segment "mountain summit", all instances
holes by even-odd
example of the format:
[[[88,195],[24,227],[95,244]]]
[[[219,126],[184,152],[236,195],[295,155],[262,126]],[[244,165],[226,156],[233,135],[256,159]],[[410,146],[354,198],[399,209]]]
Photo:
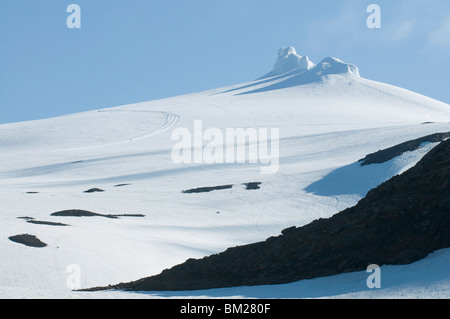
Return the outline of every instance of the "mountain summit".
[[[278,57],[272,71],[258,79],[264,79],[276,76],[287,75],[294,75],[298,76],[301,75],[302,79],[310,82],[320,80],[319,78],[326,75],[337,74],[352,74],[359,77],[359,69],[354,65],[348,64],[334,57],[328,57],[324,59],[317,65],[310,61],[308,57],[298,55],[294,47],[286,47],[280,48],[278,52]]]
[[[301,56],[297,54],[294,47],[289,46],[289,47],[280,48],[278,52],[278,57],[276,62],[272,71],[260,78],[262,79],[293,72],[294,73],[299,73],[314,68],[315,64],[311,62],[307,56]]]

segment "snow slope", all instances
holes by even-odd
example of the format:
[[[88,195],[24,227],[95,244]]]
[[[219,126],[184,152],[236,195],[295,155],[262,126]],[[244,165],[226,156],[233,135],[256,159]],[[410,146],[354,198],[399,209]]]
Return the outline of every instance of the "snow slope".
[[[354,205],[368,189],[415,164],[434,145],[428,145],[384,164],[368,168],[344,170],[366,154],[409,140],[437,132],[450,131],[450,106],[427,97],[393,86],[361,78],[356,67],[333,58],[328,58],[316,65],[308,62],[306,69],[278,68],[278,73],[252,82],[181,96],[36,121],[7,124],[0,126],[0,270],[0,297],[88,298],[117,297],[124,298],[149,297],[118,292],[83,294],[71,292],[68,286],[68,265],[79,265],[82,288],[134,280],[158,273],[189,258],[197,258],[222,251],[228,247],[259,241],[277,234],[286,227],[304,225],[316,219],[329,217],[347,207]],[[171,151],[175,143],[170,137],[175,128],[193,129],[195,120],[202,120],[203,128],[278,128],[280,133],[280,167],[276,174],[260,175],[260,163],[177,164],[172,161]],[[326,294],[327,279],[319,279],[324,288],[321,293],[299,293],[298,297],[328,297],[334,295],[353,297],[354,289],[347,289],[346,276],[330,279],[330,291]],[[84,209],[103,214],[144,214],[146,217],[124,217],[117,219],[97,217],[56,217],[49,214],[66,209]],[[349,188],[332,179],[326,186],[338,191],[318,191],[309,189],[334,172],[343,173],[356,181],[364,177],[364,182]],[[49,245],[40,249],[28,247],[8,240],[9,236],[26,233],[33,234]],[[394,280],[386,294],[393,297],[397,292],[419,297],[424,296],[418,286],[397,287]],[[232,184],[231,189],[195,194],[181,193],[185,189]],[[68,227],[30,224],[19,218],[25,216],[44,221],[67,223]],[[262,182],[260,190],[246,190],[242,183]],[[104,189],[102,193],[83,193],[93,187]],[[266,287],[248,294],[263,297]],[[297,54],[288,48],[281,56]],[[438,255],[448,261],[448,250]],[[448,273],[441,284],[448,288]],[[426,261],[413,267],[428,267]],[[342,284],[342,289],[336,287],[336,281]],[[375,174],[365,174],[370,169]]]

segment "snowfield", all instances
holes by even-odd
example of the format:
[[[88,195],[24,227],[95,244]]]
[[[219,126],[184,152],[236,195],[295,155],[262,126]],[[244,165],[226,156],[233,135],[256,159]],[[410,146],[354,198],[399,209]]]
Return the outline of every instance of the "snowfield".
[[[260,241],[278,234],[287,227],[305,225],[318,218],[326,218],[357,203],[371,188],[415,165],[435,144],[425,144],[416,151],[406,153],[385,163],[361,167],[354,163],[369,153],[433,133],[450,131],[450,105],[400,88],[359,77],[357,70],[334,58],[315,65],[298,57],[307,69],[295,69],[283,70],[283,63],[276,64],[278,74],[248,83],[165,99],[81,113],[43,120],[0,125],[0,298],[149,298],[182,297],[336,298],[450,298],[450,250],[443,250],[409,266],[382,266],[382,289],[371,290],[365,285],[368,274],[361,272],[268,287],[240,287],[197,292],[159,293],[129,293],[113,291],[91,293],[73,292],[67,281],[71,278],[70,265],[79,266],[81,288],[126,282],[153,275],[191,258],[198,258],[222,251],[229,247]],[[280,128],[280,167],[276,174],[260,175],[260,164],[239,163],[229,164],[177,164],[172,161],[171,151],[175,143],[170,136],[175,128],[193,129],[194,120],[202,120],[204,128]],[[101,214],[144,214],[144,217],[122,217],[115,219],[99,217],[55,217],[52,213],[68,209],[82,209]],[[33,234],[49,246],[42,248],[29,247],[10,241],[7,237],[20,234]],[[185,189],[232,184],[233,188],[205,193],[181,193]],[[67,227],[33,224],[20,217],[29,217],[42,221],[65,223]],[[260,189],[247,191],[243,183],[261,182]],[[105,192],[83,193],[90,188],[99,188]],[[318,74],[316,67],[332,71]],[[284,50],[282,54],[297,54],[291,50]]]

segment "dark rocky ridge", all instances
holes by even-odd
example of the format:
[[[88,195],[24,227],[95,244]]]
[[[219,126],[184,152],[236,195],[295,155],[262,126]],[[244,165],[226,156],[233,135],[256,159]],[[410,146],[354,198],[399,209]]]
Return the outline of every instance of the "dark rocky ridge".
[[[245,184],[242,184],[246,186],[246,190],[255,190],[260,189],[261,182],[250,182],[248,183],[243,183]]]
[[[99,216],[109,218],[117,218],[116,216],[112,215],[106,215],[100,214],[85,210],[75,209],[71,209],[69,210],[65,210],[56,212],[51,214],[51,216],[66,217],[90,217]]]
[[[349,272],[365,270],[369,264],[391,264],[395,265],[412,263],[439,249],[450,247],[450,139],[441,143],[422,158],[418,164],[401,175],[396,176],[372,190],[356,206],[347,209],[328,219],[319,219],[301,228],[293,227],[284,230],[280,236],[270,238],[263,242],[231,248],[222,253],[196,260],[192,259],[154,276],[127,283],[101,288],[93,288],[87,290],[117,289],[137,291],[168,291],[205,289],[223,287],[289,283],[300,280]]]
[[[218,190],[224,190],[233,188],[234,184],[230,184],[228,185],[224,185],[208,187],[202,187],[185,190],[182,190],[182,193],[192,194],[193,193],[206,193]],[[246,186],[245,190],[255,190],[260,189],[260,184],[261,186],[262,182],[250,182],[246,183],[241,184],[245,186]]]
[[[68,225],[63,223],[59,223],[46,221],[42,221],[31,219],[32,220],[27,220],[27,223],[37,224],[39,225],[56,226],[70,226]]]
[[[446,132],[444,133],[437,133],[426,136],[413,140],[408,141],[391,147],[386,149],[375,152],[376,153],[369,154],[358,162],[361,162],[361,166],[373,164],[378,164],[386,162],[392,159],[397,156],[409,151],[413,151],[419,148],[422,143],[428,142],[432,143],[444,141],[443,140],[450,137],[450,132]]]

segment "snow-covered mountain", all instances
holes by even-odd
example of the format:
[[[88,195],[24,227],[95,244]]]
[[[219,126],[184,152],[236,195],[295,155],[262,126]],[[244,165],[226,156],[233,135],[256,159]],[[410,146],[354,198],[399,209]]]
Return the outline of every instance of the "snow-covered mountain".
[[[304,71],[309,70],[315,67],[315,64],[309,60],[308,56],[301,56],[297,54],[295,48],[290,47],[279,48],[278,57],[275,64],[273,70],[260,78],[262,79],[289,73],[300,73]]]
[[[379,165],[361,168],[352,166],[351,178],[357,180],[359,175],[364,176],[365,182],[339,192],[338,184],[332,194],[311,188],[336,170],[347,167],[368,154],[399,143],[433,133],[450,131],[450,105],[404,89],[360,77],[357,67],[335,58],[325,58],[316,65],[289,47],[280,50],[273,70],[256,81],[176,97],[34,121],[0,125],[0,261],[0,297],[156,297],[113,292],[89,294],[71,291],[69,281],[79,274],[82,288],[134,280],[154,274],[190,258],[199,258],[234,246],[263,240],[290,226],[302,226],[316,219],[329,217],[357,202],[368,189],[412,166],[435,145],[429,144]],[[177,128],[192,132],[193,153],[206,146],[195,142],[194,126],[200,119],[204,133],[209,127],[224,134],[227,128],[275,128],[279,130],[279,168],[275,174],[260,174],[261,163],[208,163],[204,162],[178,163],[173,160],[172,151],[177,142],[172,135]],[[449,292],[450,276],[418,291],[414,282],[398,287],[389,286],[390,292],[428,294],[431,290]],[[52,213],[71,209],[81,209],[105,215],[129,215],[116,218],[51,216]],[[28,247],[7,239],[18,234],[32,234],[48,245],[43,248]],[[349,296],[355,293],[351,275],[341,290],[334,285],[348,277],[330,278],[334,286],[330,290]],[[182,190],[225,185],[232,186],[208,192],[187,193]],[[244,183],[259,182],[259,189],[247,189]],[[39,222],[63,223],[69,226],[29,222],[33,220]],[[96,187],[104,192],[84,193]],[[326,288],[326,277],[320,282]],[[362,296],[371,295],[363,289]],[[75,275],[70,269],[79,269]],[[298,297],[307,295],[303,290]]]

